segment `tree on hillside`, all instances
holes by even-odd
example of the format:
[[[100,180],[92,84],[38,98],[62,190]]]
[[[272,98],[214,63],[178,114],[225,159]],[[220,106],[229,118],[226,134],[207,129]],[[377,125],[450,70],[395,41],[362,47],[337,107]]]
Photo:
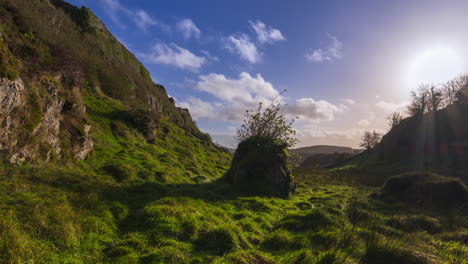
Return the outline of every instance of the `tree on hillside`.
[[[463,74],[465,75],[461,75],[454,79],[448,82],[444,85],[444,102],[447,106],[454,103],[462,97],[462,93],[461,92],[464,88],[468,87],[468,74]]]
[[[257,137],[266,138],[275,142],[280,145],[284,145],[288,147],[294,146],[298,141],[296,138],[296,131],[291,127],[296,119],[287,120],[286,115],[280,101],[275,99],[267,108],[263,109],[263,103],[259,103],[257,110],[247,110],[245,116],[244,122],[237,131],[237,141],[241,142],[252,137]]]
[[[429,106],[428,104],[429,109],[427,110],[432,111],[438,111],[441,106],[442,101],[443,97],[442,98],[443,93],[442,89],[435,86],[431,86],[429,89]]]
[[[430,91],[430,87],[427,85],[421,85],[416,91],[412,91],[411,94],[411,101],[409,106],[408,107],[408,114],[412,116],[417,116],[422,115],[426,112],[427,112],[429,107]]]
[[[376,132],[377,131],[365,131],[361,139],[361,142],[359,146],[366,149],[369,152],[379,143],[382,136],[381,134]]]
[[[387,117],[388,123],[391,129],[399,125],[403,119],[403,117],[400,113],[396,112]]]

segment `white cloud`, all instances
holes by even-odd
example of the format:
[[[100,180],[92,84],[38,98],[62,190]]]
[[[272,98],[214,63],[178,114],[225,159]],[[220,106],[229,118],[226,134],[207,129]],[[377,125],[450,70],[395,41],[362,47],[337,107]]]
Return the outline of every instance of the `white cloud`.
[[[133,18],[138,27],[139,27],[144,30],[147,30],[150,26],[159,24],[148,14],[148,13],[142,10],[138,10],[134,12],[134,16]]]
[[[375,105],[386,113],[401,112],[406,108],[407,103],[395,103],[383,101],[379,101],[379,102]]]
[[[230,102],[238,102],[247,105],[255,104],[264,99],[271,99],[279,95],[279,92],[274,88],[272,84],[264,80],[262,76],[258,73],[254,78],[249,73],[244,72],[240,74],[238,79],[227,79],[224,75],[211,73],[211,74],[200,76],[200,80],[197,85],[198,90],[207,92],[220,99]]]
[[[198,70],[204,64],[206,60],[204,57],[198,56],[194,54],[188,50],[182,48],[175,44],[168,45],[163,43],[157,43],[151,49],[150,53],[139,53],[138,55],[144,60],[150,63],[159,64],[166,64],[175,66],[183,69]]]
[[[198,39],[200,36],[201,32],[191,19],[183,19],[178,22],[176,28],[181,32],[185,39],[189,39],[193,37]]]
[[[361,128],[362,127],[368,127],[370,125],[370,121],[365,119],[361,120],[358,122],[358,124]]]
[[[211,61],[218,62],[220,61],[218,57],[213,55],[211,55],[211,53],[205,50],[202,50],[201,53],[204,54],[207,59]]]
[[[216,112],[214,106],[209,103],[197,98],[193,97],[189,97],[187,101],[185,101],[178,103],[178,106],[189,109],[191,116],[196,120],[201,119],[199,118],[211,119],[215,119],[216,117]]]
[[[270,27],[272,26],[267,26],[262,22],[258,20],[257,22],[249,21],[249,22],[251,26],[257,34],[257,38],[260,43],[273,43],[277,41],[285,40],[285,38],[282,34],[280,30]]]
[[[192,99],[181,103],[185,107],[189,108],[191,112],[197,113],[196,119],[212,119],[238,122],[242,120],[247,109],[251,109],[257,107],[258,103],[262,102],[266,104],[271,102],[275,98],[280,96],[279,92],[274,88],[272,84],[264,80],[261,75],[252,76],[246,72],[242,72],[237,79],[235,78],[231,79],[221,74],[216,74],[212,73],[207,75],[200,76],[196,85],[196,89],[213,95],[216,99],[210,103],[203,104]],[[203,109],[210,109],[210,111],[206,111]],[[210,104],[210,108],[205,104]]]
[[[311,98],[302,98],[295,101],[295,103],[291,105],[287,105],[287,110],[290,115],[296,115],[301,119],[305,119],[311,121],[333,120],[336,113],[342,112],[345,106],[337,106],[326,101],[322,100],[316,101]]]
[[[303,128],[297,128],[297,136],[300,142],[296,147],[310,146],[315,145],[326,145],[347,146],[351,147],[358,148],[359,142],[364,130],[355,128],[350,129],[346,130],[329,130],[325,129],[321,130],[312,128],[305,127]]]
[[[180,104],[185,107],[189,108],[191,112],[197,113],[195,119],[212,119],[237,122],[242,121],[246,110],[257,108],[259,101],[267,105],[275,99],[283,101],[279,91],[275,89],[273,85],[265,80],[261,75],[252,76],[246,72],[242,72],[237,79],[231,79],[221,74],[211,74],[200,76],[196,85],[196,89],[213,95],[216,99],[211,103],[195,101],[194,99],[190,99]],[[298,116],[301,120],[317,122],[315,121],[333,120],[336,114],[343,112],[347,108],[343,105],[335,105],[323,100],[316,101],[311,98],[303,98],[295,101],[291,104],[287,104],[285,109],[289,116],[293,117]]]
[[[226,43],[226,48],[233,53],[237,53],[241,58],[253,64],[260,62],[262,58],[262,54],[261,53],[247,35],[243,34],[239,34],[237,35],[231,35],[227,38]]]
[[[124,27],[120,18],[119,15],[122,14],[129,18],[141,29],[145,31],[151,26],[156,26],[166,31],[170,31],[170,27],[167,25],[155,19],[149,15],[146,11],[142,10],[134,10],[127,8],[120,3],[119,0],[100,0],[101,4],[103,4],[107,13],[110,17],[114,23],[122,27]]]
[[[329,34],[328,33],[328,37],[331,41],[331,43],[327,47],[314,50],[311,51],[305,55],[305,56],[308,61],[320,63],[323,62],[331,62],[342,59],[342,43],[335,37]]]
[[[355,100],[351,99],[345,99],[343,100],[346,104],[353,105],[357,102]]]

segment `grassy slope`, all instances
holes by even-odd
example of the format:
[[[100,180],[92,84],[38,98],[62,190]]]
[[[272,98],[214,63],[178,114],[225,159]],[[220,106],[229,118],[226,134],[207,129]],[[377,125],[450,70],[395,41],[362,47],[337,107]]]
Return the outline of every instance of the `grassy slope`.
[[[337,179],[326,171],[299,170],[295,173],[299,183],[297,193],[289,200],[270,198],[238,196],[230,187],[221,182],[202,184],[191,183],[187,173],[192,165],[185,154],[161,148],[160,144],[173,144],[172,150],[182,146],[177,141],[178,129],[174,128],[173,137],[154,145],[142,144],[137,141],[118,139],[113,136],[110,130],[104,130],[95,137],[116,149],[98,148],[91,159],[80,164],[61,167],[51,164],[37,165],[20,168],[4,168],[0,184],[0,203],[2,214],[0,221],[0,263],[250,263],[425,263],[418,260],[425,257],[432,263],[464,263],[467,254],[468,216],[457,212],[431,212],[409,208],[397,203],[385,203],[371,200],[367,196],[376,189],[351,184]],[[194,152],[194,159],[205,160],[202,173],[210,172],[213,179],[220,176],[225,169],[217,166],[226,163],[227,156],[209,157],[201,148],[201,154]],[[117,181],[104,170],[95,169],[110,164],[127,164],[127,171],[134,172],[125,180]],[[143,154],[148,150],[163,154],[174,163],[163,162],[157,163],[155,156]],[[108,113],[118,109],[118,105],[110,101],[99,109]],[[94,114],[94,122],[107,122]],[[159,177],[161,171],[167,172],[165,177]]]

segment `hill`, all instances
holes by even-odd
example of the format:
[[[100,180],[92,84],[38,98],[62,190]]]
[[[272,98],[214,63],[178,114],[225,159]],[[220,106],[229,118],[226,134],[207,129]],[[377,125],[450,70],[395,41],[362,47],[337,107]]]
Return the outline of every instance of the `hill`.
[[[381,141],[372,152],[362,154],[346,163],[341,167],[355,168],[369,172],[375,176],[380,175],[383,179],[391,175],[414,171],[429,171],[458,178],[466,183],[468,179],[468,114],[468,86],[460,91],[460,100],[446,107],[435,112],[431,111],[422,115],[409,117],[402,120],[400,124],[392,128],[388,133],[383,136]]]
[[[348,147],[337,146],[323,145],[314,145],[316,146],[311,146],[298,148],[290,150],[290,153],[299,155],[302,162],[310,156],[317,154],[337,154],[335,153],[342,154],[357,154],[362,150],[355,149]]]
[[[93,122],[92,116],[96,116],[135,127],[151,142],[159,120],[166,120],[188,132],[193,136],[207,141],[208,136],[200,132],[192,120],[187,110],[176,107],[173,99],[169,98],[163,86],[153,83],[148,72],[138,60],[108,31],[103,23],[86,6],[80,9],[60,0],[34,1],[21,0],[17,1],[2,0],[0,8],[1,25],[0,30],[0,56],[1,66],[0,98],[2,101],[0,123],[2,134],[0,145],[4,157],[15,163],[20,163],[26,160],[38,160],[83,159],[93,150],[93,138],[105,130],[104,124]]]
[[[355,156],[357,154],[351,153],[335,153],[331,154],[313,154],[309,156],[300,163],[300,167],[305,168],[307,168],[328,167],[338,163],[344,162]]]

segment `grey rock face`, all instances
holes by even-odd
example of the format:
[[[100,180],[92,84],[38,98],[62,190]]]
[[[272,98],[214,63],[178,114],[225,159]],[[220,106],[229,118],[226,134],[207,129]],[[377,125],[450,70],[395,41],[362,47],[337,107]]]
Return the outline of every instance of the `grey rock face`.
[[[61,85],[48,85],[45,93],[41,94],[44,98],[39,109],[40,118],[38,123],[33,127],[26,127],[24,120],[31,114],[28,108],[28,86],[19,78],[13,81],[3,78],[0,81],[0,155],[14,164],[21,164],[28,160],[33,160],[37,158],[48,160],[52,158],[59,159],[63,156],[63,144],[69,145],[70,155],[79,160],[84,159],[93,148],[93,142],[90,134],[91,126],[87,124],[81,125],[77,118],[85,115],[85,109],[81,95],[79,91],[75,88],[71,103],[75,117],[71,117],[64,113],[64,109],[65,101],[64,97],[59,95]],[[67,122],[78,125],[62,127],[62,122],[68,118],[75,118],[75,121]],[[82,133],[75,133],[79,128]],[[62,138],[61,135],[69,135]],[[66,140],[71,142],[64,142]]]
[[[240,143],[234,155],[231,167],[224,177],[239,189],[249,194],[256,195],[276,196],[286,198],[295,191],[295,182],[287,163],[287,154],[285,148],[274,144],[265,139],[257,138],[250,138]]]
[[[24,85],[23,81],[19,78],[13,81],[11,81],[5,78],[0,78],[0,111],[1,117],[7,116],[15,107],[23,105],[24,101],[23,97]]]
[[[19,78],[13,81],[2,77],[0,80],[0,148],[3,155],[9,154],[18,144],[17,132],[13,120],[12,112],[15,108],[24,106],[24,82]],[[24,159],[29,155],[17,153],[13,155],[11,160],[14,163],[18,162]]]
[[[91,126],[89,125],[85,125],[84,130],[85,134],[84,135],[81,139],[81,145],[76,148],[75,147],[74,154],[75,158],[79,160],[84,160],[88,153],[92,151],[93,147],[93,142],[90,134]]]

